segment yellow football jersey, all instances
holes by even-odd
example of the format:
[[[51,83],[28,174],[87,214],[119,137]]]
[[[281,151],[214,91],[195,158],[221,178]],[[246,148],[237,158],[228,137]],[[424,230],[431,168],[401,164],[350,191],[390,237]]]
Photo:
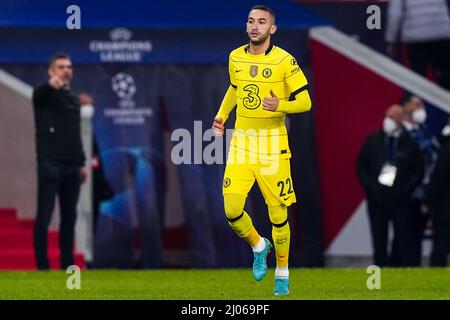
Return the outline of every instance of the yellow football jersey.
[[[236,100],[237,104],[235,129],[231,145],[235,152],[244,152],[248,154],[255,154],[266,159],[277,159],[290,158],[291,154],[289,147],[285,119],[286,113],[263,110],[263,97],[271,97],[271,89],[280,101],[288,101],[292,95],[306,88],[307,81],[295,58],[290,54],[279,47],[272,45],[262,54],[254,55],[249,52],[249,45],[244,45],[232,51],[229,57],[229,73],[231,86],[236,88]]]

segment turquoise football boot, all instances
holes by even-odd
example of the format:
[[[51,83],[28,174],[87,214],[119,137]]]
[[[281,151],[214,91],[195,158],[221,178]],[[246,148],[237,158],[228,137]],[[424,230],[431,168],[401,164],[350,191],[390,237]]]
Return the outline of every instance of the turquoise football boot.
[[[254,252],[253,273],[254,279],[257,281],[261,281],[265,276],[267,272],[267,256],[270,251],[272,247],[272,245],[268,239],[264,238],[265,245],[264,249],[260,252]]]
[[[275,277],[275,284],[274,295],[288,295],[289,293],[289,278],[287,278]]]

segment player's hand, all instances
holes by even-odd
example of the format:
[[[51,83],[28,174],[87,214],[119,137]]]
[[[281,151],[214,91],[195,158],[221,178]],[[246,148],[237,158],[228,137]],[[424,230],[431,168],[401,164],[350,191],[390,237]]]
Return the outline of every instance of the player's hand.
[[[50,78],[48,82],[51,87],[57,90],[58,90],[64,87],[64,84],[62,80],[57,76],[54,76]]]
[[[263,104],[263,109],[268,111],[272,111],[273,112],[277,110],[279,104],[279,100],[272,90],[270,90],[271,97],[264,97]]]
[[[212,127],[213,131],[214,129],[214,134],[217,136],[222,136],[224,133],[224,128],[223,119],[220,117],[216,117],[214,120]]]

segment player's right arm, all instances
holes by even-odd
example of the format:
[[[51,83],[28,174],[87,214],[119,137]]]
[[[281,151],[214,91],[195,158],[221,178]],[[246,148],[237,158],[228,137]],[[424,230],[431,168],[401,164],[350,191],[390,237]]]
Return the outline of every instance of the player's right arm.
[[[214,129],[216,135],[223,135],[224,131],[224,124],[228,118],[229,115],[236,105],[237,103],[237,87],[235,84],[235,70],[233,62],[230,55],[229,63],[229,67],[230,85],[225,95],[218,112],[215,117],[212,128]]]

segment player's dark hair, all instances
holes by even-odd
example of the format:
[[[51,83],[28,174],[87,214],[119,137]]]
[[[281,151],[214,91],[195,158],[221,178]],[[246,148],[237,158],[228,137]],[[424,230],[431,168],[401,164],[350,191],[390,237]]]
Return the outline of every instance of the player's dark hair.
[[[276,18],[276,14],[275,11],[271,8],[265,5],[254,5],[250,10],[250,11],[255,10],[262,10],[268,12],[272,17],[275,25]]]
[[[409,103],[414,96],[413,94],[409,92],[405,92],[402,96],[399,101],[399,104],[403,107],[408,103]]]
[[[51,67],[53,63],[57,60],[62,59],[66,59],[70,60],[71,59],[69,54],[62,52],[58,52],[51,56],[49,60],[48,66]]]

